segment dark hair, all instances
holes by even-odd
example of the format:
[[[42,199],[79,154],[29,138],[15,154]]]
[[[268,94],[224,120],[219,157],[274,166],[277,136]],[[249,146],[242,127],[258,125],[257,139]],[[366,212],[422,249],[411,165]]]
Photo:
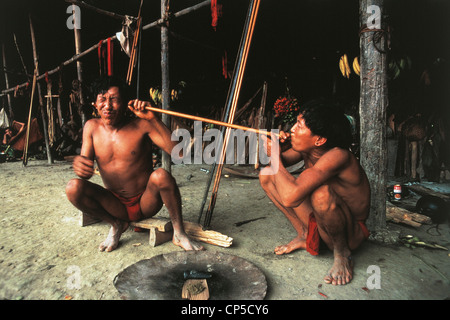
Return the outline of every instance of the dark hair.
[[[112,87],[118,87],[121,98],[126,105],[131,98],[130,90],[129,86],[125,82],[125,81],[118,77],[112,76],[103,76],[93,81],[90,87],[90,95],[91,95],[90,99],[94,102],[97,98],[98,94],[102,94],[108,91]]]
[[[306,126],[310,129],[313,134],[326,138],[327,142],[323,145],[329,149],[336,147],[347,149],[351,146],[352,138],[351,124],[346,116],[336,105],[329,101],[321,99],[308,102],[302,105],[300,109],[300,113],[305,121]]]

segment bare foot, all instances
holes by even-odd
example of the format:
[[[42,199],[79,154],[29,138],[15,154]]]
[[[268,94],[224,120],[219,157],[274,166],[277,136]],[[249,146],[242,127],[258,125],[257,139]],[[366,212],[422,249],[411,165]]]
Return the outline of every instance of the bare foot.
[[[128,223],[124,222],[118,222],[116,225],[112,225],[110,229],[109,233],[106,239],[103,243],[100,244],[99,249],[101,251],[111,252],[112,251],[117,248],[118,244],[119,244],[119,240],[123,232],[125,232],[128,227]]]
[[[275,254],[279,255],[286,254],[299,249],[306,249],[306,242],[304,238],[302,237],[297,237],[292,240],[292,241],[285,245],[281,245],[276,247],[274,251],[276,253]]]
[[[325,276],[324,281],[329,284],[338,285],[343,285],[347,284],[352,280],[353,270],[353,263],[351,255],[347,258],[342,256],[336,255],[334,259],[334,263],[332,267],[329,271],[327,275]]]
[[[197,250],[197,251],[201,250],[205,250],[205,248],[201,245],[194,241],[190,240],[188,236],[184,233],[175,233],[174,231],[173,241],[172,239],[173,244],[174,244],[182,248],[187,251],[193,250]]]

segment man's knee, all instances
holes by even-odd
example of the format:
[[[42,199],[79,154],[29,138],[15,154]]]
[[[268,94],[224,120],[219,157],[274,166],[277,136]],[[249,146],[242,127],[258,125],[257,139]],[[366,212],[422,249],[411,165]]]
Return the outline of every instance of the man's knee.
[[[66,190],[65,188],[67,198],[72,202],[76,201],[76,199],[78,199],[82,192],[83,186],[85,181],[84,180],[75,178],[76,179],[71,179],[66,186]]]
[[[261,170],[259,174],[259,180],[261,185],[263,189],[266,189],[267,186],[272,183],[273,176],[265,173],[265,170],[268,168],[266,167]]]
[[[174,183],[174,179],[172,175],[169,172],[162,168],[159,168],[153,172],[150,176],[149,180],[151,185],[155,185],[159,187],[159,188],[163,188],[173,184]]]
[[[328,212],[336,207],[336,198],[332,189],[327,185],[323,185],[314,191],[311,195],[311,204],[313,209],[315,213],[319,214]]]

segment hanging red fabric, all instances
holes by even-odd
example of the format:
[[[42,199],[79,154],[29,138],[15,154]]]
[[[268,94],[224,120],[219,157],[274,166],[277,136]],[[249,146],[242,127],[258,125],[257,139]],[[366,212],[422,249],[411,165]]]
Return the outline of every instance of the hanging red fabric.
[[[228,75],[227,58],[227,51],[225,50],[222,57],[222,73],[225,79],[228,79]]]
[[[107,44],[105,48],[103,45],[103,40],[100,41],[98,45],[98,49],[99,69],[100,75],[107,74],[108,76],[112,76],[113,74],[113,43],[109,37],[106,41]]]
[[[212,23],[211,22],[212,26],[213,27],[215,31],[218,24],[219,19],[222,15],[222,4],[220,4],[219,5],[218,0],[211,0],[211,5]]]
[[[220,2],[220,0],[211,0],[211,10],[212,20],[211,24],[215,32],[216,31],[219,24],[219,18],[222,18],[223,14],[223,4],[218,2]],[[227,52],[224,48],[224,51],[222,55],[222,73],[225,79],[228,79],[228,75],[227,56]],[[219,37],[223,37],[223,36],[222,32],[219,32]]]
[[[112,76],[113,74],[113,44],[110,37],[107,40],[107,47],[108,71],[108,76]]]

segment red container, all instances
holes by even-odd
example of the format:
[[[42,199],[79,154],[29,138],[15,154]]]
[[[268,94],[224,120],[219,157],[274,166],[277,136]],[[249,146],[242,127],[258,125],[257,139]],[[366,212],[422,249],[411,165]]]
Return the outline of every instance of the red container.
[[[402,191],[401,186],[402,185],[396,184],[393,189],[394,195],[394,200],[401,200],[401,195]]]

